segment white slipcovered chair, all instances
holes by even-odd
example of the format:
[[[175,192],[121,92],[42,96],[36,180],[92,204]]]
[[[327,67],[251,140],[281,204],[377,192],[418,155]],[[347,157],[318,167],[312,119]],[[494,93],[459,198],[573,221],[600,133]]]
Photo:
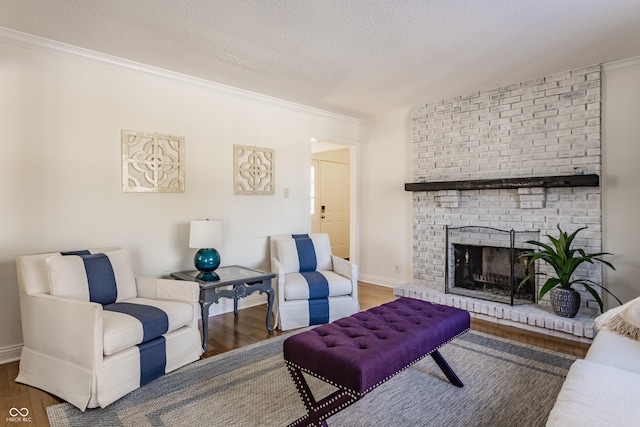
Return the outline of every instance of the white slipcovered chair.
[[[277,328],[285,330],[332,322],[337,319],[354,314],[359,311],[357,276],[357,265],[332,254],[329,237],[326,233],[270,236],[271,266],[272,272],[276,274],[274,287],[276,294],[274,309]]]
[[[50,253],[24,256],[17,258],[17,271],[24,342],[17,381],[49,392],[67,401],[80,409],[106,406],[128,393],[165,373],[199,359],[202,349],[198,327],[199,287],[195,282],[134,277],[131,254],[128,250],[117,249],[106,251],[93,250],[64,253]]]

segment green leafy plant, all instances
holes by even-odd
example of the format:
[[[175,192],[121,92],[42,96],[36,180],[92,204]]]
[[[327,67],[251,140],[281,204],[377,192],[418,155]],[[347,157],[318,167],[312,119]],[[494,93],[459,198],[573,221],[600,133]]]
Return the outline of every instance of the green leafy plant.
[[[541,248],[540,250],[524,252],[520,257],[528,257],[530,263],[541,260],[549,264],[555,270],[555,277],[542,272],[530,273],[520,282],[520,287],[535,275],[550,276],[540,290],[539,300],[554,287],[571,288],[576,284],[581,284],[593,297],[599,305],[601,312],[603,311],[603,303],[600,296],[592,286],[597,286],[611,295],[621,304],[623,304],[615,295],[599,284],[587,279],[571,279],[575,271],[583,262],[592,264],[597,261],[615,270],[614,266],[609,262],[603,259],[602,256],[612,254],[604,252],[587,254],[583,249],[571,247],[573,241],[578,233],[588,227],[583,227],[570,234],[562,230],[558,224],[559,238],[547,235],[552,244],[550,245],[534,240],[527,241],[527,243]]]

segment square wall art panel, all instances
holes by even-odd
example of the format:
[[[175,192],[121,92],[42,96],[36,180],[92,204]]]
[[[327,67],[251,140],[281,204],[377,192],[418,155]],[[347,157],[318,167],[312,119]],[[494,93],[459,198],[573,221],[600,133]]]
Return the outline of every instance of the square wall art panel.
[[[275,160],[275,151],[272,149],[252,146],[234,145],[234,194],[239,195],[273,195],[275,188],[274,182]]]
[[[184,151],[184,137],[159,134],[159,133],[122,130],[121,135],[122,159],[122,184],[123,192],[184,192],[185,186]]]

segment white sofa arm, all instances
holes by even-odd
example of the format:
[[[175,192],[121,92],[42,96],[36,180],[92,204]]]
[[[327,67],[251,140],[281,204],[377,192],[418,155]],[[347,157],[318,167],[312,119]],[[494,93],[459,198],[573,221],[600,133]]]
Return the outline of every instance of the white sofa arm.
[[[337,273],[348,278],[352,280],[358,280],[358,275],[357,266],[356,264],[339,257],[335,255],[332,255],[333,270]]]
[[[45,294],[20,295],[23,336],[25,347],[37,352],[75,364],[89,370],[95,370],[101,366],[103,357],[103,338],[102,333],[103,325],[102,306],[97,303],[76,300]]]
[[[277,281],[278,285],[283,285],[285,281],[285,275],[286,273],[282,266],[280,262],[277,258],[273,257],[271,260],[271,263],[272,273],[276,274]]]
[[[603,328],[598,332],[591,345],[585,357],[585,360],[610,366],[630,372],[634,372],[640,374],[640,341],[624,336],[618,334],[607,329]]]
[[[199,293],[200,289],[198,283],[191,281],[187,281],[168,279],[146,278],[136,278],[137,293],[138,297],[158,300],[168,300],[188,303],[192,306],[193,314],[191,327],[198,329],[198,314],[200,309],[199,298]]]
[[[199,299],[199,286],[196,282],[190,281],[175,280],[169,279],[143,278],[136,278],[136,282],[138,297],[153,299],[159,299],[179,301],[191,303],[197,303]]]

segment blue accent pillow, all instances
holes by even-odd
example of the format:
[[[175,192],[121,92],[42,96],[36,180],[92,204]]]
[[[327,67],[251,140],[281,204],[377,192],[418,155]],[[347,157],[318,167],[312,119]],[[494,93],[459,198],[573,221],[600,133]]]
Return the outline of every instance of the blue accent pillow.
[[[331,255],[331,248],[328,236],[327,234],[311,234],[309,237],[297,235],[289,239],[281,239],[277,241],[278,257],[283,270],[287,273],[306,271],[318,271],[333,270]]]
[[[50,290],[51,294],[68,298],[99,303],[103,305],[121,301],[136,297],[137,293],[131,255],[128,250],[123,249],[104,253],[57,256],[53,256],[46,259]]]
[[[308,235],[294,235],[293,237],[296,244],[299,264],[299,272],[309,272],[316,271],[317,267],[317,261],[314,243]]]

